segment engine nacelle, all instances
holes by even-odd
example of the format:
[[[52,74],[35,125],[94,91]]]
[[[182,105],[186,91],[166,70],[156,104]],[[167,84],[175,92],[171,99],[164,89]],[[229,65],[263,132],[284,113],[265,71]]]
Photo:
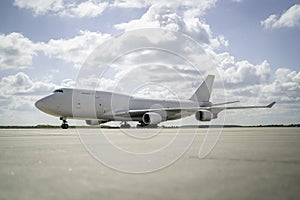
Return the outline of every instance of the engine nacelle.
[[[143,122],[147,125],[152,124],[157,124],[161,122],[162,120],[162,116],[160,114],[153,112],[148,112],[144,114],[142,118]]]
[[[211,121],[213,118],[213,113],[207,110],[200,110],[195,113],[195,118],[200,121]]]
[[[100,125],[101,123],[105,123],[109,121],[103,120],[86,120],[86,124],[89,125]]]

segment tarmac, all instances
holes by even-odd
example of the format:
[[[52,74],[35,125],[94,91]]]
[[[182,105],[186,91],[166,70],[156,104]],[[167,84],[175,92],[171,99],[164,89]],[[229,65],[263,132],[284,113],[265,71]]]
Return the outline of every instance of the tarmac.
[[[183,129],[178,137],[182,142],[187,137],[195,134],[195,138],[187,150],[171,163],[165,165],[158,170],[148,173],[131,174],[120,171],[131,169],[138,170],[145,167],[142,163],[129,161],[124,163],[124,156],[111,156],[113,164],[119,169],[112,169],[107,162],[102,162],[90,153],[82,143],[82,136],[99,134],[99,129],[71,129],[66,130],[54,129],[0,129],[0,200],[27,199],[73,199],[120,199],[124,200],[129,199],[228,199],[300,199],[300,128],[225,128],[217,143],[209,154],[203,159],[199,159],[199,149],[207,133],[207,129]],[[178,129],[162,129],[158,132],[154,129],[129,129],[125,132],[118,129],[101,129],[101,134],[108,137],[112,145],[119,146],[127,152],[134,152],[138,155],[145,155],[149,153],[155,153],[154,149],[162,150],[167,141],[173,141]],[[157,154],[157,159],[163,163],[180,151],[176,151],[183,147],[177,144],[168,155]],[[109,147],[100,142],[95,141],[93,145],[106,155],[111,153]],[[132,142],[139,133],[144,137],[136,142]],[[80,130],[81,136],[76,132]]]

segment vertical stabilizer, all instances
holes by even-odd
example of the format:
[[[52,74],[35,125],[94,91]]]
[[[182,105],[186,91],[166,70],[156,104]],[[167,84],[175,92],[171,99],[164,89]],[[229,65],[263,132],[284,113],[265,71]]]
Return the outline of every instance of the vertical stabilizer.
[[[215,75],[208,75],[206,79],[205,80],[195,92],[190,99],[190,100],[198,102],[206,102],[210,100],[211,92],[212,92],[212,88],[214,80]]]

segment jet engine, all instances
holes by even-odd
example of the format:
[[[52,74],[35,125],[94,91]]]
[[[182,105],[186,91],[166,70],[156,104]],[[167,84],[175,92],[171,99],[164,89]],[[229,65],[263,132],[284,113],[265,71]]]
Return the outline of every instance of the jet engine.
[[[200,121],[211,121],[213,118],[213,113],[207,110],[200,110],[195,113],[195,118]]]
[[[144,114],[142,118],[143,122],[147,125],[152,124],[157,124],[161,122],[162,120],[162,116],[160,114],[153,112],[148,112]]]

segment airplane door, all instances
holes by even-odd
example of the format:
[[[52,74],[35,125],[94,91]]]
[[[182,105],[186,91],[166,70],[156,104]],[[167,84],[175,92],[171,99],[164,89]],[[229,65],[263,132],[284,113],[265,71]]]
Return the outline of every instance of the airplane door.
[[[95,99],[95,106],[96,114],[97,118],[101,118],[105,112],[104,105],[103,106],[103,101],[101,100],[101,96],[98,94],[96,94]]]
[[[79,90],[80,91],[74,91],[77,93],[73,93],[73,115],[78,118],[96,118],[95,113],[96,115],[93,104],[95,102],[94,99],[95,98],[92,92],[87,91],[83,91]]]
[[[80,110],[81,108],[81,103],[79,99],[76,99],[75,102],[75,106],[74,104],[75,108],[75,109]]]

